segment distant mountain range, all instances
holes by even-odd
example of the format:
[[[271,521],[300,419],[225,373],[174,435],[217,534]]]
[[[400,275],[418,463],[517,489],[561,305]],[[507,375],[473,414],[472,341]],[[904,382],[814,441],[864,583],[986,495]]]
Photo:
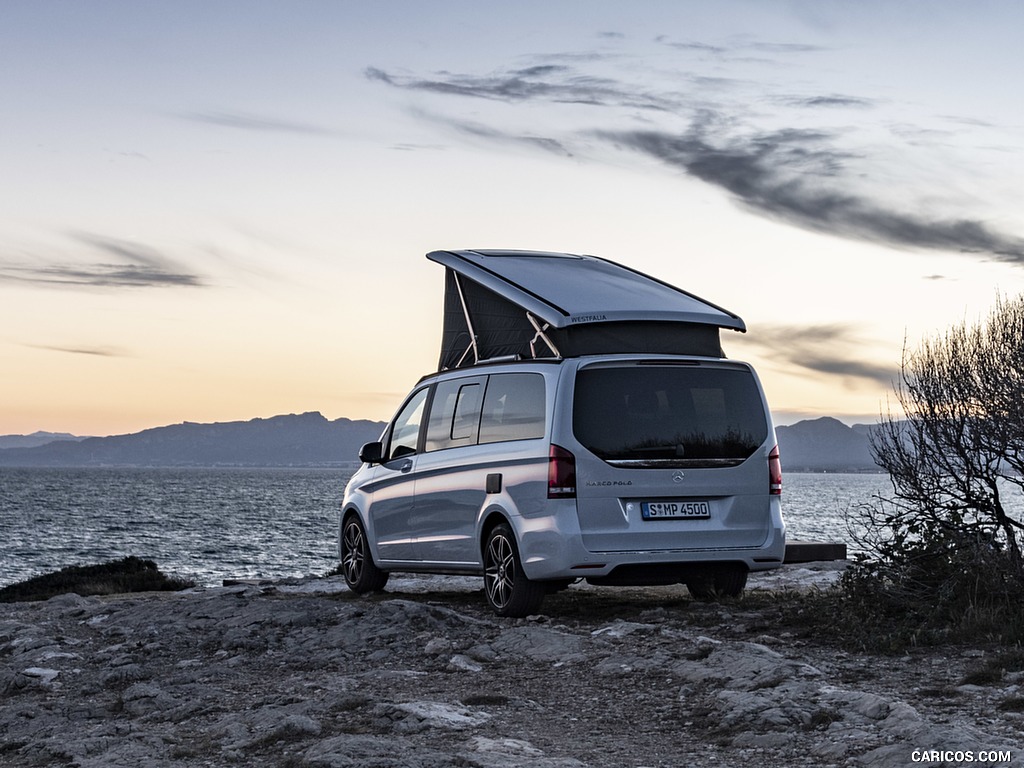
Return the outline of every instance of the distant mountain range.
[[[274,466],[343,466],[356,463],[360,445],[378,438],[385,424],[377,421],[340,419],[330,421],[316,412],[236,422],[206,424],[186,423],[150,429],[134,434],[106,437],[78,437],[64,433],[37,433],[25,436],[0,436],[0,466],[14,467],[162,466],[167,467],[211,466],[267,467]],[[870,454],[869,434],[873,427],[865,425],[848,426],[835,419],[826,417],[776,428],[784,471],[841,472],[879,471]]]
[[[784,471],[837,472],[859,472],[882,471],[875,463],[870,450],[870,435],[876,426],[859,424],[851,427],[834,418],[824,417],[818,419],[801,421],[789,426],[775,427]]]
[[[82,440],[87,438],[73,435],[69,433],[56,433],[50,432],[38,431],[29,435],[16,435],[0,436],[0,449],[15,448],[34,448],[51,442],[67,440],[76,441]]]
[[[55,440],[33,447],[9,447],[0,449],[0,466],[62,467],[67,466],[152,466],[175,467],[202,466],[250,466],[254,467],[283,466],[341,466],[359,461],[357,457],[360,446],[379,437],[385,423],[364,420],[356,421],[342,418],[330,422],[317,411],[298,415],[284,415],[241,422],[201,424],[187,422],[126,435]],[[0,447],[12,438],[0,437]]]

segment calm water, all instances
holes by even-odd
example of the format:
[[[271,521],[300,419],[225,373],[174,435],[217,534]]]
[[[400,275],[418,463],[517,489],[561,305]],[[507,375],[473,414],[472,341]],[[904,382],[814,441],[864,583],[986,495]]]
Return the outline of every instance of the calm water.
[[[218,584],[225,578],[298,576],[325,573],[336,565],[337,517],[344,486],[351,472],[341,470],[239,469],[0,469],[0,586],[73,564],[97,563],[132,555],[155,560],[164,573],[184,576],[204,584]]]
[[[343,470],[229,469],[0,469],[0,587],[71,564],[97,563],[132,555],[155,560],[164,573],[187,577],[203,584],[218,584],[225,578],[286,577],[325,573],[336,565],[338,511],[348,472]],[[790,538],[848,541],[845,510],[888,488],[887,475],[788,473],[784,477],[784,510]]]

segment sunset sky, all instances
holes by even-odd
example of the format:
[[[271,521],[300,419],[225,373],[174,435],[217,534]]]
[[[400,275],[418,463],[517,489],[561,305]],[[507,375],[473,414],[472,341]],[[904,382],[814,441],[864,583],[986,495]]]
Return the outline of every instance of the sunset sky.
[[[388,419],[413,382],[437,364],[444,271],[423,254],[445,248],[523,248],[596,254],[656,276],[740,314],[749,332],[722,331],[727,355],[755,363],[779,424],[830,414],[850,423],[875,421],[885,405],[904,345],[985,315],[998,296],[1024,292],[1024,99],[1020,98],[1024,3],[903,1],[439,2],[61,2],[34,0],[0,4],[0,435],[50,430],[103,436],[185,421],[226,421],[310,411],[333,417]]]

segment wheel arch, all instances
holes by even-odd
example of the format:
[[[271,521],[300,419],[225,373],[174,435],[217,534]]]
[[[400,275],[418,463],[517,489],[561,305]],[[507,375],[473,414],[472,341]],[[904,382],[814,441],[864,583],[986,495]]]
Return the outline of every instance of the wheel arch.
[[[363,514],[357,505],[350,503],[342,508],[339,519],[338,538],[338,553],[340,558],[342,550],[342,539],[346,523],[352,516],[356,516],[360,520],[364,533],[368,538],[370,549],[376,559],[377,554],[373,545],[373,538],[370,534],[370,530],[367,517]]]
[[[498,508],[490,508],[482,517],[478,539],[478,548],[482,556],[482,554],[488,538],[492,530],[497,526],[503,523],[507,524],[515,536],[517,532],[508,515],[502,510]]]

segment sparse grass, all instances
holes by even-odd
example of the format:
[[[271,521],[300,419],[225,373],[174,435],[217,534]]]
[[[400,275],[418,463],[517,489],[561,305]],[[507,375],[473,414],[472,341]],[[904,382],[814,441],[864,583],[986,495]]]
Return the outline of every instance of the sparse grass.
[[[1002,711],[1024,713],[1024,697],[1016,696],[1012,696],[1002,701],[998,706],[998,709]]]
[[[978,686],[991,685],[995,685],[1002,681],[1003,675],[1002,669],[986,666],[969,671],[960,681],[960,685],[974,685]]]
[[[56,572],[35,577],[0,589],[0,602],[21,602],[46,600],[60,594],[73,593],[83,596],[116,594],[151,591],[177,591],[195,586],[192,582],[164,575],[153,561],[131,556],[122,559],[101,564],[68,566]]]
[[[834,638],[845,648],[897,654],[913,647],[994,644],[1012,648],[1024,642],[1024,579],[1018,568],[1003,552],[961,541],[946,541],[927,548],[920,546],[885,561],[862,559],[852,562],[833,589],[801,596],[783,606],[787,620],[813,634]]]
[[[994,685],[999,684],[1007,673],[1024,671],[1024,649],[1018,648],[1010,649],[989,658],[983,664],[968,671],[962,680],[960,684],[981,685]]]

